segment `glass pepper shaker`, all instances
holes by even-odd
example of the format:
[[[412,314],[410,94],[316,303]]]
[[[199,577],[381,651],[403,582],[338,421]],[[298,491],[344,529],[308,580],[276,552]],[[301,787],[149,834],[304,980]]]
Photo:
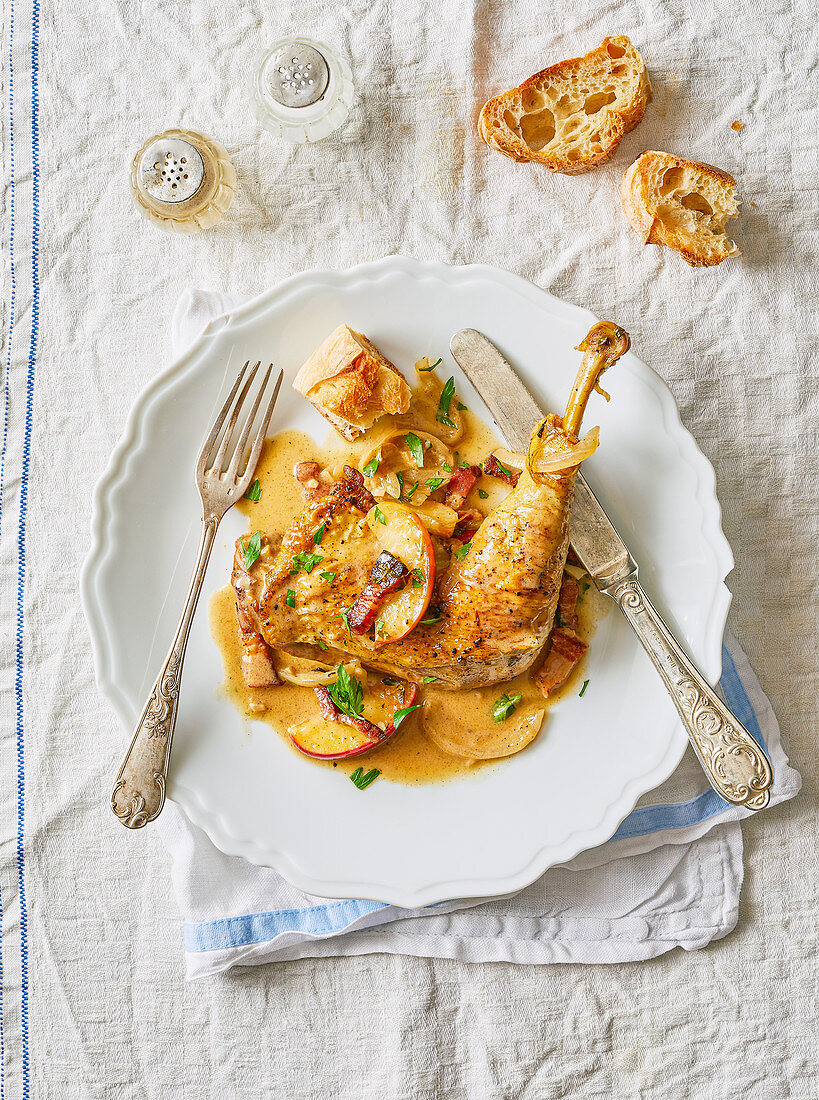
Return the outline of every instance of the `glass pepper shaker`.
[[[303,36],[295,36],[278,41],[264,53],[254,78],[254,109],[261,124],[275,135],[295,143],[314,142],[327,136],[344,123],[352,106],[354,94],[351,70],[346,60],[324,44]]]
[[[167,231],[186,234],[208,228],[220,222],[232,201],[236,179],[236,174],[226,150],[220,143],[192,130],[172,129],[148,139],[133,159],[131,170],[131,188],[140,211],[145,217]]]

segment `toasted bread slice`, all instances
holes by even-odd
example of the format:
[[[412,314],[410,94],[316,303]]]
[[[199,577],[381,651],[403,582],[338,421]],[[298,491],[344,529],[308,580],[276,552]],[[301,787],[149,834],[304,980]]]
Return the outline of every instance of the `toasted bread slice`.
[[[478,125],[481,138],[493,148],[518,162],[534,161],[554,172],[577,174],[589,171],[611,158],[624,135],[636,127],[652,97],[651,84],[642,58],[627,36],[606,37],[601,45],[584,56],[559,62],[527,79],[520,86],[489,100],[482,110]]]
[[[411,400],[409,386],[401,374],[364,336],[343,324],[331,333],[302,366],[293,382],[293,388],[304,395],[325,418],[348,440],[356,439],[381,416],[388,413],[405,413]]]
[[[621,183],[622,205],[628,220],[644,244],[665,245],[680,252],[687,263],[695,267],[712,266],[740,251],[724,232],[725,222],[737,213],[736,182],[729,174],[708,164],[690,161],[659,151],[645,151],[624,173]]]

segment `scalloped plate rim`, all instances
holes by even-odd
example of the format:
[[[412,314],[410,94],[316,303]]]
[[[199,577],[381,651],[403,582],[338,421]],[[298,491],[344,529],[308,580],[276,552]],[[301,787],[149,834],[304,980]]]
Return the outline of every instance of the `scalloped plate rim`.
[[[588,325],[598,320],[589,310],[564,300],[508,271],[486,264],[452,265],[436,261],[419,261],[405,256],[389,256],[345,269],[318,269],[296,274],[210,321],[192,345],[142,388],[133,403],[120,438],[93,492],[91,523],[91,547],[81,570],[80,593],[92,643],[96,683],[126,729],[135,721],[129,703],[114,680],[107,643],[111,638],[98,597],[97,582],[113,549],[104,536],[112,518],[111,495],[128,474],[129,462],[144,442],[146,417],[155,402],[169,386],[197,368],[199,360],[206,356],[209,343],[227,326],[251,322],[270,307],[314,284],[328,286],[380,273],[463,281],[465,276],[501,282],[542,310],[549,302],[557,306],[555,312],[572,313]],[[198,793],[174,782],[173,798],[223,853],[241,856],[260,866],[272,867],[300,889],[327,898],[355,897],[413,908],[455,898],[503,896],[525,888],[551,866],[562,863],[610,838],[641,795],[662,783],[676,769],[688,743],[680,725],[665,755],[653,769],[628,781],[621,793],[603,808],[598,823],[570,833],[560,845],[544,846],[521,868],[501,878],[460,880],[435,883],[406,891],[393,886],[386,889],[369,882],[335,882],[313,877],[284,854],[249,838],[236,837],[229,828],[220,809],[204,804]],[[713,555],[719,580],[703,631],[703,673],[713,685],[721,674],[722,641],[732,594],[724,583],[735,562],[723,530],[713,467],[681,420],[678,407],[667,384],[650,366],[636,359],[646,373],[645,380],[659,399],[667,435],[676,441],[679,454],[696,476],[696,500],[702,512],[701,533]]]

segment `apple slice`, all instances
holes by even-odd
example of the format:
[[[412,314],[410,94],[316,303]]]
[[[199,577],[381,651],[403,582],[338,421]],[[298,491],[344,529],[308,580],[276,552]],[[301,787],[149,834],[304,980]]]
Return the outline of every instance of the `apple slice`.
[[[322,713],[288,728],[288,733],[296,748],[305,755],[317,760],[339,760],[361,755],[385,744],[394,736],[406,717],[420,707],[416,702],[418,686],[410,683],[402,689],[402,706],[397,709],[387,727],[383,729],[361,716],[354,718],[341,712],[325,687],[317,687],[315,691]]]
[[[288,733],[296,748],[303,754],[315,759],[324,760],[338,760],[360,755],[384,743],[384,739],[378,740],[370,738],[353,726],[326,719],[322,716],[317,715],[288,728]]]
[[[411,576],[403,590],[387,596],[379,611],[375,626],[375,642],[377,646],[400,640],[408,635],[423,617],[432,595],[435,578],[435,554],[430,536],[424,525],[414,513],[402,504],[385,502],[372,508],[367,516],[367,524],[382,548],[405,565]]]
[[[500,722],[493,722],[490,717],[475,720],[464,708],[457,694],[437,692],[421,711],[422,724],[425,735],[439,748],[450,755],[473,760],[494,759],[510,756],[519,752],[535,739],[542,726],[546,710],[527,708]]]

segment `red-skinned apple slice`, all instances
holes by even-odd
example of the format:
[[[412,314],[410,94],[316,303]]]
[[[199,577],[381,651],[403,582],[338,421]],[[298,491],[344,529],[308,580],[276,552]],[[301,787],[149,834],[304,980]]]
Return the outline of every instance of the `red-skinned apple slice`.
[[[289,728],[288,732],[296,748],[305,755],[318,760],[340,760],[360,755],[384,744],[386,739],[377,740],[368,738],[356,728],[317,715],[309,719]]]
[[[368,525],[382,547],[406,566],[410,573],[410,580],[402,590],[387,597],[379,611],[375,628],[375,641],[378,646],[397,641],[407,636],[423,617],[432,595],[435,578],[435,558],[433,545],[426,527],[410,509],[401,504],[384,502],[371,509],[367,517]]]
[[[361,755],[385,744],[392,738],[410,711],[417,709],[418,685],[410,684],[403,689],[404,701],[385,730],[362,718],[351,718],[337,709],[325,687],[314,688],[322,713],[289,728],[288,732],[295,747],[305,755],[317,760],[341,760]]]

